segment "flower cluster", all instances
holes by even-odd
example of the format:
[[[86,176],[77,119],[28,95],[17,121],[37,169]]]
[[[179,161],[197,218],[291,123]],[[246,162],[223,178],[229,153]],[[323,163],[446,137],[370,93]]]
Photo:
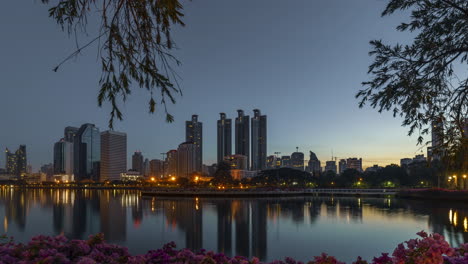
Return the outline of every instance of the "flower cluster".
[[[71,263],[82,264],[103,263],[116,264],[120,263],[139,264],[147,263],[170,264],[262,264],[256,256],[250,259],[242,256],[229,257],[221,253],[203,250],[196,252],[187,249],[177,250],[174,242],[168,243],[160,249],[152,250],[143,255],[131,255],[125,247],[105,243],[102,233],[97,235],[90,236],[88,240],[70,240],[62,236],[36,236],[27,244],[17,243],[5,237],[0,237],[0,264],[21,263],[25,264],[32,263]],[[464,244],[457,248],[451,248],[442,235],[436,234],[429,235],[424,232],[417,233],[421,238],[410,240],[398,245],[391,256],[387,253],[383,253],[380,257],[375,257],[370,263],[360,257],[351,264],[430,264],[434,263],[457,264],[468,263],[468,244]],[[307,264],[344,264],[334,257],[324,253],[311,259]],[[282,260],[276,260],[268,264],[305,264],[289,257]]]

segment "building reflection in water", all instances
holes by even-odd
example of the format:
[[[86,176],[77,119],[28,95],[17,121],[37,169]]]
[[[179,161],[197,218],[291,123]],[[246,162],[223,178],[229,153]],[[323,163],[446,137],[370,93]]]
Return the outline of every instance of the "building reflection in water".
[[[42,230],[52,230],[51,235],[64,234],[70,238],[85,239],[88,235],[103,232],[107,241],[119,243],[131,247],[128,237],[129,233],[133,235],[146,223],[154,233],[138,234],[138,239],[143,240],[158,236],[158,242],[165,243],[170,241],[163,241],[165,232],[178,232],[184,241],[175,241],[182,246],[185,241],[185,247],[195,250],[204,249],[204,239],[214,239],[215,247],[210,249],[230,255],[256,256],[265,261],[277,252],[269,252],[269,247],[275,247],[279,242],[280,223],[291,223],[298,228],[308,228],[325,222],[335,224],[365,227],[366,220],[379,219],[403,219],[427,224],[431,232],[436,232],[444,235],[451,245],[457,245],[468,241],[468,210],[464,204],[450,204],[434,202],[401,200],[390,198],[324,197],[236,199],[190,198],[169,198],[157,197],[142,199],[138,191],[127,191],[105,190],[98,191],[84,190],[73,190],[19,189],[1,186],[0,194],[0,215],[3,219],[4,232],[8,234],[24,234],[25,239],[38,234]],[[48,226],[37,226],[35,223],[38,212],[49,217]],[[148,244],[148,250],[163,244]],[[312,248],[316,242],[312,237],[309,243]],[[127,219],[131,219],[131,225],[127,225]],[[158,224],[155,219],[164,220]],[[146,218],[154,219],[147,222]],[[174,236],[176,240],[181,238]]]

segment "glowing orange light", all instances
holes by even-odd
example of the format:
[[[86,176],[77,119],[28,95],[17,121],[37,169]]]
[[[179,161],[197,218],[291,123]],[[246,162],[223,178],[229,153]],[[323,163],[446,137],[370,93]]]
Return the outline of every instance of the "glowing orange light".
[[[151,181],[155,181],[155,177],[151,177]]]

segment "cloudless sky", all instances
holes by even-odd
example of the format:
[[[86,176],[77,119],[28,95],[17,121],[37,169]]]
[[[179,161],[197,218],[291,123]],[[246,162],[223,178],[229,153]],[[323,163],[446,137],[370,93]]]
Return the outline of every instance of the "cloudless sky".
[[[136,87],[124,107],[124,121],[115,123],[115,130],[127,133],[129,166],[132,152],[139,149],[148,159],[161,158],[160,153],[176,148],[185,138],[184,122],[197,113],[204,129],[204,163],[210,164],[216,161],[216,123],[220,112],[226,112],[229,118],[235,119],[237,109],[242,109],[252,116],[256,107],[268,116],[268,153],[278,152],[289,156],[297,147],[308,156],[308,150],[314,151],[322,162],[330,160],[332,151],[337,158],[362,157],[365,166],[399,163],[399,159],[421,153],[420,146],[416,146],[416,137],[407,137],[407,128],[401,127],[401,118],[393,118],[391,113],[379,113],[369,107],[358,109],[358,102],[354,97],[362,82],[368,80],[367,69],[372,60],[368,55],[370,39],[382,39],[390,43],[411,41],[408,34],[397,32],[394,27],[400,22],[408,20],[407,14],[398,14],[383,18],[379,17],[387,2],[382,0],[238,0],[196,0],[184,2],[186,28],[174,28],[174,37],[179,49],[174,52],[183,64],[177,68],[183,93],[168,110],[176,117],[173,124],[164,123],[164,113],[148,114],[148,92]],[[95,123],[102,131],[107,130],[110,106],[98,107],[96,99],[100,74],[100,62],[97,58],[97,47],[92,46],[76,59],[69,61],[56,73],[51,70],[57,63],[74,51],[75,41],[62,31],[48,15],[48,7],[37,0],[3,2],[0,12],[0,148],[16,149],[21,144],[27,144],[28,161],[36,171],[40,165],[51,162],[53,157],[53,144],[62,137],[64,126],[79,126],[84,123]],[[78,36],[81,43],[93,36],[95,25],[91,23],[89,36]],[[1,157],[0,167],[4,167],[6,161]]]

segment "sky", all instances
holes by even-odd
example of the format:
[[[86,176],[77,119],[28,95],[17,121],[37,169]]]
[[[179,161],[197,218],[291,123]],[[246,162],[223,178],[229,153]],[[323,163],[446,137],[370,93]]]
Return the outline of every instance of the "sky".
[[[190,119],[192,114],[198,114],[203,126],[204,164],[213,164],[216,160],[216,122],[221,111],[234,120],[239,108],[252,116],[256,107],[268,117],[268,153],[280,152],[288,156],[298,148],[308,156],[309,151],[315,152],[323,165],[333,155],[338,158],[363,157],[363,166],[398,164],[400,159],[421,153],[421,146],[416,145],[416,136],[408,137],[408,128],[401,126],[402,119],[393,117],[391,113],[380,113],[368,106],[361,110],[354,96],[361,87],[361,82],[368,80],[367,70],[371,61],[369,40],[381,39],[388,43],[408,43],[412,36],[395,30],[396,25],[409,19],[407,12],[381,18],[387,0],[236,0],[183,1],[186,27],[174,27],[173,35],[178,48],[174,53],[183,64],[176,69],[181,78],[179,82],[183,92],[168,109],[175,118],[175,123],[166,123],[162,112],[148,114],[148,92],[133,85],[131,95],[123,107],[124,120],[115,122],[114,130],[127,133],[128,167],[133,152],[139,150],[148,159],[162,158],[161,153],[175,148],[185,140],[185,121]],[[53,144],[60,139],[66,126],[79,126],[84,123],[94,123],[103,131],[108,129],[110,106],[97,107],[97,98],[100,69],[96,46],[91,46],[75,59],[68,62],[56,73],[51,70],[75,49],[75,39],[62,31],[48,15],[48,7],[37,0],[3,2],[0,14],[0,149],[16,149],[21,144],[27,144],[28,161],[36,171],[40,166],[53,161]],[[78,35],[79,44],[93,37],[97,23],[90,23],[88,35]],[[5,157],[0,157],[0,167],[5,167]]]

